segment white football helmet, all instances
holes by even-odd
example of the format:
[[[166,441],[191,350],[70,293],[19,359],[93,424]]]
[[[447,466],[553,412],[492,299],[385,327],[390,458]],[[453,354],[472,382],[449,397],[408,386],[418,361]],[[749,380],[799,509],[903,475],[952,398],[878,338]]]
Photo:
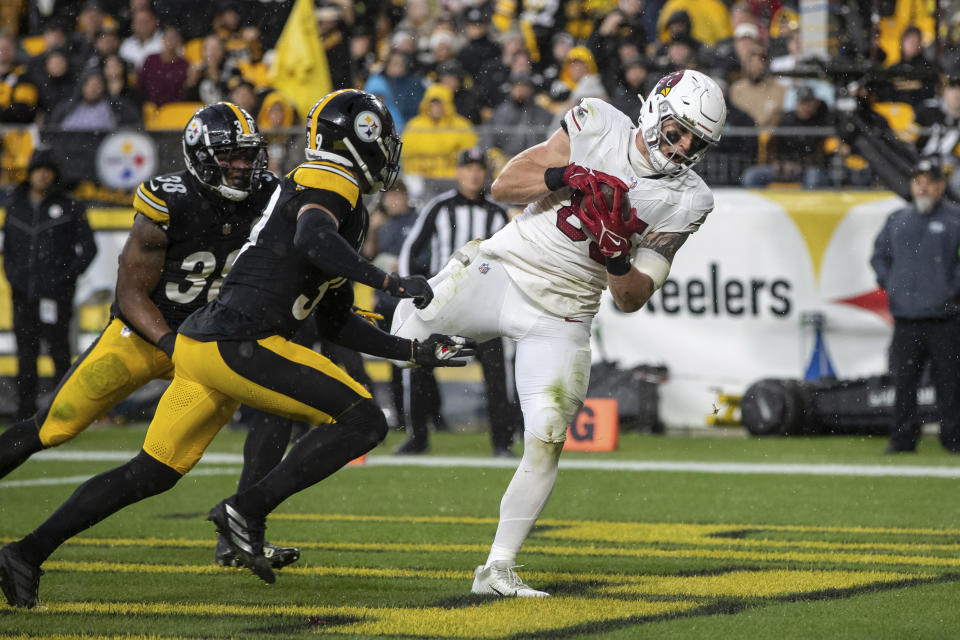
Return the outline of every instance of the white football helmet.
[[[679,70],[662,77],[642,105],[638,124],[652,164],[655,170],[667,174],[677,174],[691,168],[713,146],[719,141],[726,117],[726,107],[721,88],[714,80],[702,73],[694,70]],[[674,144],[680,139],[669,140],[663,133],[663,124],[672,118],[684,129],[694,134],[693,143],[687,154],[677,150],[668,157],[660,151],[661,143]]]

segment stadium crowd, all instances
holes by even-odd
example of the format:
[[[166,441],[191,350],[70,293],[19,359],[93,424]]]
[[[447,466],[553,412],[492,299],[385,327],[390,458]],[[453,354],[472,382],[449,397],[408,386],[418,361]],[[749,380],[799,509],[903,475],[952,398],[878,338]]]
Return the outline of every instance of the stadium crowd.
[[[803,78],[797,2],[774,0],[612,0],[532,2],[521,0],[433,0],[381,1],[317,0],[315,14],[334,89],[357,86],[384,98],[404,138],[404,174],[451,182],[458,152],[479,144],[490,151],[495,171],[511,156],[552,132],[564,111],[582,97],[601,97],[627,113],[635,113],[656,78],[676,69],[699,69],[722,83],[729,103],[728,131],[718,153],[699,169],[711,183],[762,186],[770,182],[802,182],[808,187],[868,185],[874,180],[868,168],[830,135],[837,83],[821,72],[818,78]],[[231,101],[253,113],[264,132],[287,130],[303,120],[292,101],[270,86],[270,64],[293,0],[221,0],[204,4],[179,0],[58,0],[44,3],[19,3],[19,10],[0,15],[0,76],[6,89],[0,96],[0,124],[35,123],[49,130],[111,130],[121,126],[156,128],[153,117],[165,103]],[[868,99],[879,102],[896,130],[928,152],[938,151],[952,161],[960,99],[953,95],[960,84],[960,16],[947,1],[938,39],[929,3],[909,0],[877,2],[832,2],[830,56],[866,69],[885,69],[897,76],[864,83]],[[23,136],[5,140],[4,177],[8,183],[20,180],[30,152],[20,148]],[[882,11],[870,38],[871,8]],[[279,146],[273,168],[283,168]]]

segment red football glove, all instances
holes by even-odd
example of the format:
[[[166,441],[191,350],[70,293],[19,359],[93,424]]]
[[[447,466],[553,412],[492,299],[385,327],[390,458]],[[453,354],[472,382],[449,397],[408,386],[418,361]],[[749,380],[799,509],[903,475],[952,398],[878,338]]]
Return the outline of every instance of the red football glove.
[[[615,192],[615,211],[619,210],[619,205],[622,194],[628,190],[627,185],[617,177],[575,164],[570,164],[563,170],[563,183],[583,193],[586,200],[593,200],[596,208],[604,217],[610,214],[600,190],[600,185],[605,184],[613,188]]]
[[[595,198],[583,197],[579,203],[573,203],[582,226],[595,240],[602,255],[607,258],[616,258],[630,254],[630,237],[635,233],[640,232],[647,226],[637,218],[635,208],[620,212],[620,202],[622,191],[616,190],[614,197],[614,212],[609,212],[605,214],[598,210],[596,202],[603,202],[602,198]]]

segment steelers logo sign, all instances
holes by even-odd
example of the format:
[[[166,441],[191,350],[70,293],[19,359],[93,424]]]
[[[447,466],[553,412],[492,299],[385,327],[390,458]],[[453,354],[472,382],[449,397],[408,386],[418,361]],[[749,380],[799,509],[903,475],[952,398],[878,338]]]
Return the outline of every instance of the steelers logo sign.
[[[381,122],[379,116],[370,111],[363,111],[356,116],[354,123],[355,132],[361,141],[368,142],[372,142],[379,137],[381,130]]]
[[[189,146],[195,145],[201,136],[202,129],[202,125],[199,119],[195,118],[188,123],[185,132],[185,140]]]

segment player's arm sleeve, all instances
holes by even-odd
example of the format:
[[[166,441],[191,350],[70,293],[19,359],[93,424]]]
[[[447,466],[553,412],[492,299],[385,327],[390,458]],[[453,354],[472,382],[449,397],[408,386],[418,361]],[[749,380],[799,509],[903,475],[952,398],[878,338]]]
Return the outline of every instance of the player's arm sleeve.
[[[882,289],[886,289],[890,268],[892,261],[892,252],[890,238],[890,219],[889,217],[884,226],[875,239],[873,252],[870,261],[871,266],[875,272],[878,284]]]
[[[117,305],[121,314],[141,335],[155,343],[171,330],[163,316],[149,296],[160,283],[163,270],[168,242],[166,234],[154,221],[139,213],[135,218],[134,223],[120,256],[117,283]]]
[[[375,266],[358,254],[354,247],[338,233],[338,224],[352,209],[350,203],[337,193],[326,191],[314,191],[304,198],[295,199],[300,213],[297,219],[294,245],[315,267],[327,273],[336,274],[379,290],[383,289],[388,274]],[[301,208],[312,203],[320,207]]]
[[[571,141],[584,134],[594,134],[603,131],[607,117],[607,110],[612,107],[600,99],[594,98],[583,98],[564,114],[561,123],[562,128],[566,131]]]
[[[387,359],[403,361],[410,360],[412,348],[410,340],[391,335],[353,312],[353,284],[348,281],[341,281],[340,286],[330,288],[318,304],[314,312],[318,329],[325,338],[342,346],[358,351]]]

